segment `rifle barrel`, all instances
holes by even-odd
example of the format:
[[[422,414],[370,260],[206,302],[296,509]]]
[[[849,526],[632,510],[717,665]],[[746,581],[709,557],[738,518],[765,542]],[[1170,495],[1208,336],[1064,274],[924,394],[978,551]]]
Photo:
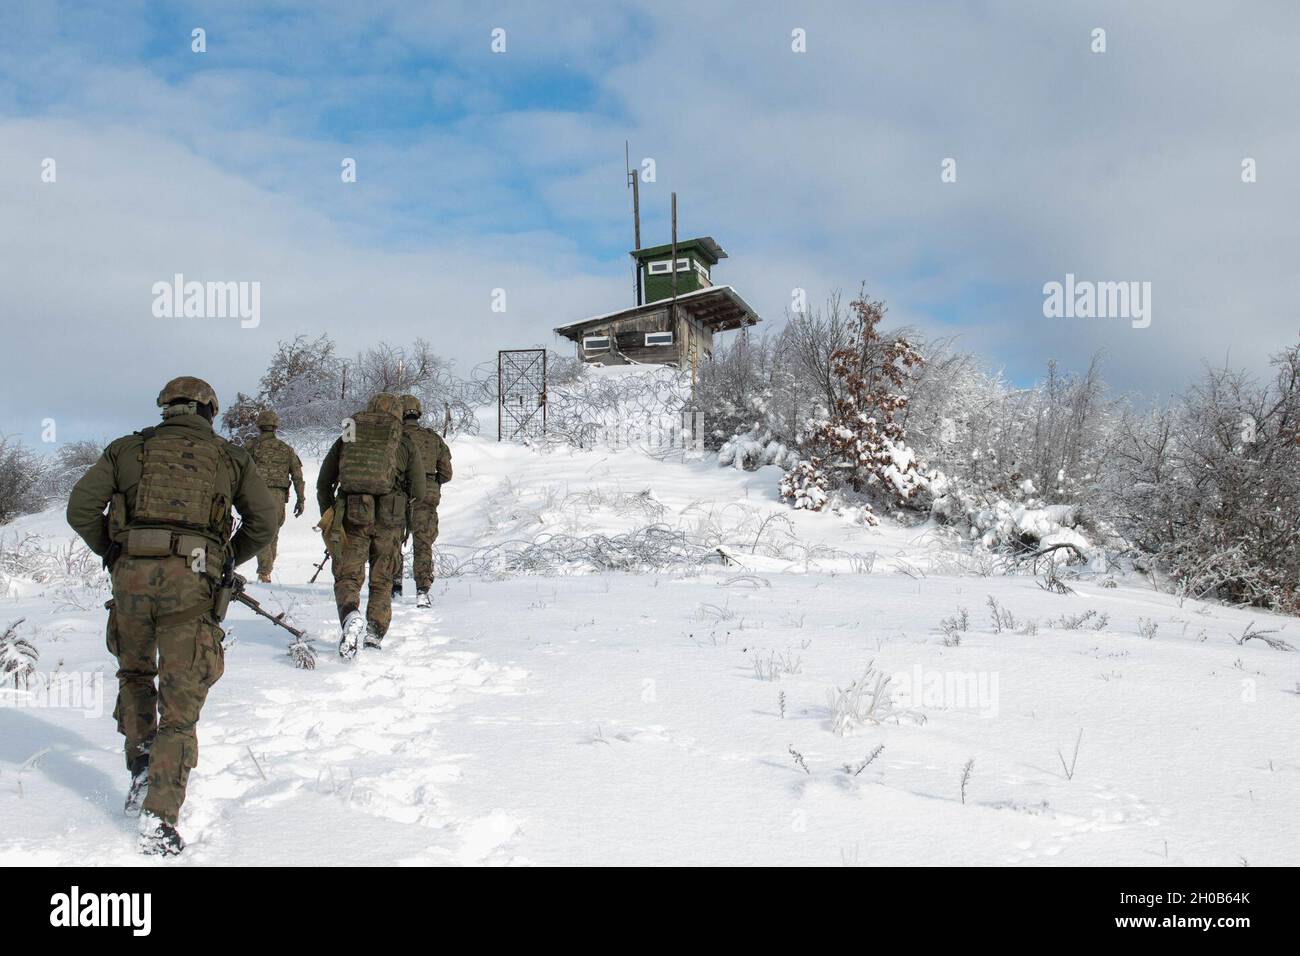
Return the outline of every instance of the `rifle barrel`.
[[[259,615],[282,627],[300,639],[305,639],[305,632],[293,627],[282,620],[283,614],[276,616],[270,614],[254,599],[241,591],[234,595],[235,599],[249,608]]]

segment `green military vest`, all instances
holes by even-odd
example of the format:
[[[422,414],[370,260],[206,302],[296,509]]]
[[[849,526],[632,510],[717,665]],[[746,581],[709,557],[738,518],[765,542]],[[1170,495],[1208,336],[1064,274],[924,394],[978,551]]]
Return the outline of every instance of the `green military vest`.
[[[269,488],[280,490],[288,489],[291,484],[294,453],[290,446],[273,434],[263,433],[256,438],[247,446],[259,473]]]
[[[128,526],[162,526],[202,532],[224,542],[229,535],[231,520],[231,500],[219,490],[230,485],[233,475],[224,482],[220,482],[220,470],[226,466],[220,438],[213,436],[206,438],[172,432],[160,433],[151,428],[140,431],[143,441],[140,453],[141,475]]]
[[[362,411],[353,416],[355,431],[351,441],[345,439],[341,445],[339,464],[339,491],[344,494],[387,495],[394,490],[398,468],[397,455],[403,433],[401,421],[394,416],[382,412]]]

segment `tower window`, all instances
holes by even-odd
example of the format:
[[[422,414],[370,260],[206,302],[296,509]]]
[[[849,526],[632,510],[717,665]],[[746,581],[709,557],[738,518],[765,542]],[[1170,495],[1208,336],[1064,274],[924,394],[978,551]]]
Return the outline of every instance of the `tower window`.
[[[673,331],[663,331],[661,332],[649,332],[645,333],[645,344],[647,347],[656,346],[672,346],[674,339]]]
[[[671,273],[670,260],[662,260],[648,263],[648,271],[650,275],[666,274]]]
[[[606,335],[583,336],[583,348],[584,352],[593,352],[608,351],[610,344],[610,337]]]

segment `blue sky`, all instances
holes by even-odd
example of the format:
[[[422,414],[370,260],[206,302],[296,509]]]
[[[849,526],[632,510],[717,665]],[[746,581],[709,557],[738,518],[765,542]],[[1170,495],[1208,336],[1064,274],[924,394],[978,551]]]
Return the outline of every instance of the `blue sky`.
[[[1297,10],[1283,2],[1025,3],[568,3],[560,14],[538,3],[9,3],[0,8],[0,308],[11,342],[0,378],[0,431],[35,440],[45,417],[62,422],[60,438],[111,435],[149,419],[157,384],[176,373],[204,374],[226,395],[252,388],[277,339],[329,331],[347,352],[376,340],[430,339],[465,371],[503,348],[555,343],[551,327],[628,302],[629,197],[623,182],[623,143],[656,162],[657,182],[642,184],[645,242],[667,241],[668,193],[678,191],[682,235],[713,234],[731,254],[714,276],[737,287],[770,324],[780,324],[795,287],[815,302],[867,280],[895,317],[932,335],[953,335],[1016,381],[1029,381],[1052,359],[1071,370],[1102,349],[1116,386],[1161,395],[1180,389],[1207,359],[1257,367],[1296,337],[1297,185]],[[151,285],[178,272],[195,279],[260,281],[264,320],[255,330],[213,320],[163,321],[150,315]],[[1042,285],[1065,276],[1153,283],[1153,324],[1138,331],[1122,320],[1045,320]],[[131,374],[102,382],[105,342]],[[1258,159],[1258,183],[1240,182],[1242,157]],[[358,183],[340,182],[342,158],[357,160]],[[943,158],[957,158],[958,182],[939,181]],[[508,290],[507,313],[490,312],[493,288]],[[207,53],[190,52],[192,28],[207,30]],[[57,183],[40,182],[41,161],[58,161]],[[506,53],[491,52],[491,30],[506,29]],[[791,30],[806,31],[807,53],[791,51]],[[1106,29],[1106,53],[1089,49],[1096,27]]]

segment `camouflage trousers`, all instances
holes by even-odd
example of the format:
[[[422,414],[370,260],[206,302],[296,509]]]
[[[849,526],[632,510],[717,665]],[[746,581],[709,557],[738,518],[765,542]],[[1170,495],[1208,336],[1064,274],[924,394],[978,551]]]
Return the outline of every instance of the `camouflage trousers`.
[[[385,635],[391,622],[392,589],[401,544],[402,528],[375,524],[358,528],[345,521],[343,540],[334,551],[333,567],[335,599],[341,623],[352,610],[359,609],[361,589],[369,570],[369,588],[366,617],[380,635]]]
[[[434,573],[432,547],[438,536],[438,499],[431,496],[412,505],[413,575],[418,591],[428,591],[434,580]],[[395,580],[401,582],[404,571],[404,557],[399,542]]]
[[[283,525],[286,519],[286,508],[288,497],[288,489],[270,488],[271,494],[276,499],[278,515],[276,535],[272,537],[270,542],[257,556],[257,574],[270,576],[276,558],[279,530]]]
[[[208,693],[224,672],[223,631],[211,613],[214,583],[210,576],[192,571],[184,557],[145,558],[122,555],[112,570],[113,599],[110,603],[106,645],[118,662],[119,693],[114,712],[119,732],[124,735],[127,768],[143,753],[149,753],[149,790],[143,809],[174,825],[185,797],[189,773],[199,762],[196,725]],[[188,612],[197,607],[204,610],[198,617]]]

